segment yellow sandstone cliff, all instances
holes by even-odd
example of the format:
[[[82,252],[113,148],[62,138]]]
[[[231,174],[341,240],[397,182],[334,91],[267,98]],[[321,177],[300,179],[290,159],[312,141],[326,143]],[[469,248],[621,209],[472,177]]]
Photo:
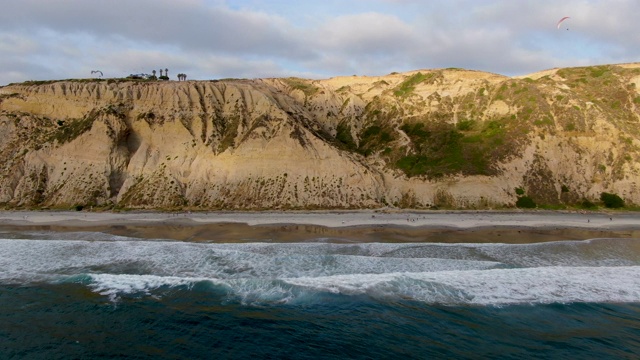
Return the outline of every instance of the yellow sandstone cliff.
[[[0,88],[0,204],[29,207],[114,206],[129,208],[262,209],[370,208],[379,206],[477,208],[513,206],[519,196],[529,196],[540,205],[575,205],[585,200],[596,202],[603,191],[617,194],[630,203],[640,203],[640,139],[639,94],[640,70],[635,64],[557,69],[519,78],[459,69],[423,70],[377,77],[343,77],[324,80],[276,79],[167,82],[111,80],[93,81],[73,80],[14,84]]]

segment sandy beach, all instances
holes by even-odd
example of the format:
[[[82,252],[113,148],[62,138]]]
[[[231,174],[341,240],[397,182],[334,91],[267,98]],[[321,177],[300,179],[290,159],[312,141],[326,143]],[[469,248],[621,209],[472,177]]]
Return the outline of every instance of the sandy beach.
[[[369,210],[365,211],[265,212],[187,212],[179,213],[157,212],[2,211],[0,214],[0,230],[42,230],[66,232],[81,231],[92,231],[146,239],[167,239],[188,241],[235,242],[301,242],[321,239],[328,242],[486,242],[525,243],[565,240],[579,240],[608,237],[640,238],[640,213],[588,213],[543,211],[525,212],[482,211],[476,212],[455,211],[451,212],[406,212]]]

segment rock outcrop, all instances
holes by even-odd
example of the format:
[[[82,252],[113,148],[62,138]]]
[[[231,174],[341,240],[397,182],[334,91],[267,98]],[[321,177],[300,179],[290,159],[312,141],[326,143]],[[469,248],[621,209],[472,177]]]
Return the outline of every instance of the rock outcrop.
[[[112,206],[125,208],[268,209],[370,208],[388,205],[413,208],[443,207],[460,208],[487,208],[513,206],[519,196],[529,196],[538,204],[554,206],[575,205],[585,200],[597,202],[602,191],[617,194],[630,203],[640,204],[640,88],[640,67],[634,64],[558,69],[518,78],[458,69],[423,70],[377,77],[344,77],[321,80],[307,80],[298,78],[175,82],[111,80],[72,80],[11,84],[0,89],[0,205],[24,207]]]

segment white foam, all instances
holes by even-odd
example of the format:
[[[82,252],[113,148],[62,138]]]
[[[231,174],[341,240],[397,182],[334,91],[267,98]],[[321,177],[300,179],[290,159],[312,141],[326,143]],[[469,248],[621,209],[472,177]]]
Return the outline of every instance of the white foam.
[[[122,296],[134,294],[150,295],[159,288],[185,286],[189,289],[196,283],[205,281],[225,289],[227,300],[233,299],[246,304],[267,304],[292,302],[304,298],[312,298],[311,294],[329,293],[350,296],[366,295],[375,298],[387,300],[411,300],[434,304],[458,305],[462,304],[475,305],[536,304],[586,302],[611,303],[640,302],[640,267],[618,267],[578,268],[549,267],[545,268],[479,270],[415,273],[360,274],[274,279],[255,278],[227,280],[204,278],[177,277],[173,276],[93,274],[89,286],[94,291],[115,300]]]
[[[244,303],[272,303],[298,301],[313,294],[365,295],[377,298],[408,299],[429,303],[470,304],[548,303],[557,302],[640,302],[640,260],[635,242],[628,239],[602,239],[604,240],[527,245],[479,244],[214,244],[148,241],[24,240],[0,240],[0,283],[26,283],[42,281],[58,281],[84,275],[91,278],[88,286],[98,293],[114,298],[123,294],[151,294],[161,287],[190,286],[197,282],[207,281],[228,291],[230,297]]]
[[[338,245],[324,246],[280,244],[276,246],[255,244],[203,244],[172,242],[114,241],[20,240],[0,240],[0,279],[36,279],[54,274],[67,275],[82,273],[121,273],[234,279],[256,277],[271,278],[305,276],[323,276],[356,273],[376,273],[484,269],[500,266],[500,262],[468,259],[412,258],[383,257],[366,255],[368,245],[363,246],[360,250]],[[396,249],[399,245],[389,244],[387,248]]]
[[[173,277],[174,276],[167,277],[151,275],[125,275],[103,274],[91,274],[92,281],[89,286],[93,291],[109,297],[113,300],[117,299],[119,295],[139,293],[148,295],[153,290],[163,287],[168,287],[185,286],[190,287],[196,282],[205,280],[205,279]]]
[[[503,269],[435,272],[427,273],[404,273],[373,275],[342,275],[326,277],[286,279],[286,283],[314,290],[350,295],[366,294],[375,297],[391,297],[421,301],[429,303],[492,305],[530,303],[608,302],[640,302],[640,267],[600,267],[576,268],[556,267],[517,269]]]

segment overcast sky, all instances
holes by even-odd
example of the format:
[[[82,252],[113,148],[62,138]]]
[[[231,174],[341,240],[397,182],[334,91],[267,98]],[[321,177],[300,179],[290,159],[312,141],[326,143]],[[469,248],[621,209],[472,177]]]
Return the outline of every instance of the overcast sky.
[[[492,72],[507,75],[521,75],[550,68],[640,61],[640,1],[635,0],[231,0],[0,0],[0,85],[29,80],[80,78],[92,77],[91,70],[102,70],[106,79],[168,68],[172,80],[179,73],[186,73],[189,79],[249,78],[295,76],[310,78],[325,78],[342,75],[379,75],[410,70],[455,67]],[[558,30],[556,23],[564,16],[571,16]]]

